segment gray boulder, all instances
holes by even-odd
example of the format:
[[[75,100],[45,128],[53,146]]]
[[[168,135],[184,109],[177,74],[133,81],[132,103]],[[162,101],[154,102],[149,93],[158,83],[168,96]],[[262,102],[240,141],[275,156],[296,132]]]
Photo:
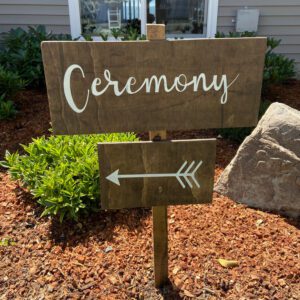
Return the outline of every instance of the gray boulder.
[[[294,109],[286,105],[278,103],[273,103],[269,108],[249,137],[247,137],[240,147],[236,155],[223,172],[215,186],[215,191],[226,196],[238,202],[246,204],[250,206],[270,211],[277,211],[283,214],[294,217],[300,216],[300,111]]]

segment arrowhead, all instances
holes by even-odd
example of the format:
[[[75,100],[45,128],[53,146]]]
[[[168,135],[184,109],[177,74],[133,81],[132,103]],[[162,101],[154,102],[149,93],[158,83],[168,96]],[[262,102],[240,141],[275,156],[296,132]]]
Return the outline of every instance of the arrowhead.
[[[118,169],[112,173],[108,176],[105,178],[108,180],[116,184],[116,185],[120,185],[119,179],[118,174],[119,176],[119,169]]]

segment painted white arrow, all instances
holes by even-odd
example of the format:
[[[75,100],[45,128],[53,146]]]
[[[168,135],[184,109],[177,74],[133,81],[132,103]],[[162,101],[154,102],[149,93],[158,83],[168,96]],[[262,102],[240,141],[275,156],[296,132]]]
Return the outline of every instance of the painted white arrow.
[[[193,186],[190,180],[191,179],[198,188],[200,188],[200,184],[196,181],[195,175],[197,171],[202,164],[201,160],[196,166],[192,172],[191,170],[196,162],[194,161],[189,165],[185,171],[184,173],[183,170],[188,163],[189,162],[185,161],[176,173],[166,173],[150,174],[144,173],[146,174],[119,174],[119,169],[118,169],[105,178],[119,186],[120,184],[119,178],[148,178],[169,177],[175,177],[183,188],[187,187],[186,186],[182,179],[183,178],[189,186],[191,189]]]

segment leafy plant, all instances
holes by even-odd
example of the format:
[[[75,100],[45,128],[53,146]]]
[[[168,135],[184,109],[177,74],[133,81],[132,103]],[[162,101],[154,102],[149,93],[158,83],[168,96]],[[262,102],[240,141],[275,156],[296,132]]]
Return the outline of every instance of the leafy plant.
[[[27,32],[23,28],[11,29],[8,33],[4,33],[3,36],[4,49],[0,54],[0,64],[7,70],[13,72],[17,71],[20,77],[29,85],[33,87],[43,87],[45,83],[40,45],[42,41],[51,40],[70,40],[70,35],[56,35],[52,33],[47,33],[45,26],[40,25],[36,27],[29,27]]]
[[[295,76],[296,72],[295,71],[295,61],[284,56],[284,55],[272,52],[279,46],[282,40],[277,40],[273,38],[268,38],[267,45],[268,46],[265,59],[264,76],[264,89],[272,83],[276,84],[284,82],[291,78]]]
[[[86,42],[87,41],[93,41],[93,38],[91,34],[84,34],[82,35]]]
[[[139,34],[137,29],[132,27],[133,28],[130,28],[124,32],[122,40],[124,41],[131,40],[138,40],[140,36],[140,34]]]
[[[17,112],[16,110],[13,102],[9,100],[5,100],[3,96],[0,96],[0,120],[14,118]]]
[[[245,127],[243,128],[228,128],[218,129],[217,131],[222,137],[231,139],[232,140],[239,143],[243,142],[243,141],[247,136],[251,134],[251,133],[254,128],[252,127]],[[266,100],[264,101],[262,101],[260,105],[259,115],[259,119],[261,118],[268,108],[270,106],[271,102]]]
[[[140,35],[141,33],[141,20],[137,18],[129,20],[128,20],[126,25],[124,27],[124,31],[125,33],[130,31],[132,30],[137,31],[137,34]]]
[[[232,38],[249,37],[255,37],[257,33],[253,32],[246,31],[241,33],[237,32],[230,32],[227,34],[226,34],[222,32],[217,32],[215,36],[215,38],[225,38],[227,37]]]
[[[113,37],[117,40],[118,40],[118,39],[122,33],[120,29],[116,28],[112,28],[114,29],[111,29],[111,33]]]
[[[267,49],[265,57],[265,61],[263,77],[263,92],[267,90],[270,84],[278,84],[283,83],[289,79],[295,76],[296,72],[295,71],[295,61],[292,59],[290,59],[281,54],[275,53],[274,50],[276,48],[280,45],[281,41],[273,38],[267,38]],[[253,32],[245,32],[241,33],[231,32],[227,35],[223,33],[217,32],[216,38],[222,38],[229,37],[233,38],[240,37],[255,37],[257,33]]]
[[[16,93],[21,90],[26,86],[26,81],[22,80],[18,74],[14,72],[10,71],[4,69],[4,67],[0,65],[0,93],[3,97],[8,98],[15,96]]]
[[[14,179],[19,180],[26,186],[34,197],[38,199],[38,203],[44,207],[43,215],[59,215],[60,221],[65,218],[69,218],[77,220],[81,214],[85,214],[99,209],[99,190],[99,174],[97,144],[99,142],[109,142],[134,141],[138,139],[134,134],[128,133],[122,134],[85,135],[77,136],[52,136],[48,138],[43,137],[35,139],[27,146],[23,146],[25,153],[23,156],[17,153],[6,153],[5,160],[1,165],[8,168],[11,175]]]
[[[105,32],[100,32],[99,34],[101,37],[103,41],[107,41],[109,36],[109,34]]]

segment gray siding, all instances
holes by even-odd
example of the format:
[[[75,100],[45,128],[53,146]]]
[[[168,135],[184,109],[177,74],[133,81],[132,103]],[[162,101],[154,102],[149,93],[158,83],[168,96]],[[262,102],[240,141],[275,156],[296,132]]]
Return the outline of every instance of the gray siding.
[[[235,24],[237,9],[246,7],[259,9],[260,13],[258,31],[258,35],[274,37],[274,38],[282,40],[281,45],[277,48],[277,52],[285,55],[295,60],[299,78],[300,74],[300,0],[223,0],[219,0],[218,21],[218,31],[227,33],[231,31],[235,31]]]
[[[0,32],[4,32],[8,31],[12,28],[20,27],[25,28],[29,25],[33,26],[36,25],[45,25],[47,29],[53,31],[55,33],[70,33],[70,26],[68,6],[68,0],[0,0]]]
[[[271,36],[282,40],[282,44],[276,51],[296,60],[298,72],[300,77],[300,0],[219,0],[218,21],[218,31],[227,33],[235,30],[235,22],[237,9],[242,8],[246,6],[250,8],[258,8],[260,12],[259,27],[258,34],[264,36]],[[70,27],[68,5],[68,0],[0,0],[0,33],[10,30],[12,28],[21,27],[25,28],[29,25],[37,25],[41,24],[46,25],[47,29],[51,30],[55,33],[70,33]]]

